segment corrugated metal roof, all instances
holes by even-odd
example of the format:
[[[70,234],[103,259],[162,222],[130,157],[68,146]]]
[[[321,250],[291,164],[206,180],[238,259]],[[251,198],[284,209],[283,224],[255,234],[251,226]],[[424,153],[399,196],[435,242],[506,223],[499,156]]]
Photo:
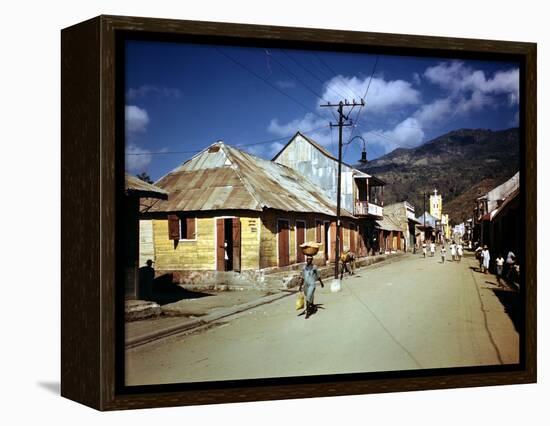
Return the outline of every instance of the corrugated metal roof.
[[[149,211],[156,212],[231,210],[254,210],[259,211],[268,208],[286,211],[320,213],[335,216],[335,206],[330,200],[320,193],[319,189],[297,172],[283,165],[262,159],[218,141],[159,180],[156,184],[170,194],[170,200],[155,203]],[[342,210],[342,216],[353,217],[349,212]]]
[[[166,199],[168,195],[166,191],[156,186],[141,180],[134,176],[125,173],[125,189],[126,193],[130,195],[134,195],[142,197],[155,198],[162,198]]]
[[[515,198],[519,196],[519,188],[518,188],[507,197],[501,205],[496,209],[484,215],[481,220],[486,221],[491,221],[503,211],[506,209],[507,205],[511,203]]]
[[[436,225],[437,220],[434,216],[427,212],[423,212],[425,213],[415,219],[423,225],[425,223],[423,222],[427,223],[425,224],[431,227],[435,227]],[[424,215],[425,217],[425,221],[424,220]]]
[[[383,219],[379,220],[376,220],[377,228],[382,230],[391,231],[402,231],[402,229],[400,225],[394,221],[391,217],[387,216],[383,216]]]

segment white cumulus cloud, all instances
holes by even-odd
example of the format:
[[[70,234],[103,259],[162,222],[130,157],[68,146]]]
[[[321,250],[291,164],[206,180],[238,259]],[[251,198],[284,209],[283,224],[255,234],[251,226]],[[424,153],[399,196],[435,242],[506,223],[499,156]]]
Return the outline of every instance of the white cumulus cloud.
[[[484,71],[476,70],[460,61],[453,61],[449,62],[442,62],[435,66],[427,68],[424,73],[424,77],[429,81],[451,92],[452,96],[459,96],[466,97],[470,95],[477,98],[472,101],[473,106],[480,105],[484,99],[489,99],[489,95],[498,95],[502,94],[507,95],[510,105],[517,105],[519,102],[519,69],[515,68],[509,70],[496,72],[492,77],[488,77]]]
[[[143,132],[145,131],[149,122],[149,118],[148,114],[146,110],[134,105],[125,105],[125,118],[126,132],[130,134],[134,133]]]
[[[323,95],[323,99],[335,103],[339,102],[342,98],[337,95],[345,90],[345,93],[352,93],[356,96],[355,100],[359,101],[369,87],[366,101],[365,110],[374,113],[383,113],[393,108],[419,104],[421,100],[420,92],[414,88],[411,83],[403,80],[394,80],[386,81],[385,79],[377,77],[373,78],[369,86],[370,76],[364,78],[337,76],[326,82]],[[351,101],[351,97],[347,100]]]
[[[418,146],[424,142],[425,133],[422,129],[422,125],[417,119],[410,117],[397,124],[392,130],[381,130],[383,129],[365,132],[361,135],[367,140],[367,144],[375,144],[382,147],[385,153],[388,153],[397,148],[412,148]]]
[[[133,173],[137,173],[141,172],[151,163],[152,157],[149,150],[146,150],[134,144],[131,143],[126,146],[126,171]]]

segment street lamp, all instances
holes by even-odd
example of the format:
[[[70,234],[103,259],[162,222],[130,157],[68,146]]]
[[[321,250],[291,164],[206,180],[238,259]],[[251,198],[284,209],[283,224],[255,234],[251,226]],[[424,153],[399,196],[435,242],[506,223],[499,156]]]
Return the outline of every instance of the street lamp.
[[[346,145],[349,145],[352,141],[356,139],[360,139],[363,143],[363,147],[361,157],[362,158],[357,161],[360,161],[358,162],[364,165],[368,163],[367,157],[366,146],[366,142],[364,138],[360,135],[356,135],[347,142],[346,141]]]

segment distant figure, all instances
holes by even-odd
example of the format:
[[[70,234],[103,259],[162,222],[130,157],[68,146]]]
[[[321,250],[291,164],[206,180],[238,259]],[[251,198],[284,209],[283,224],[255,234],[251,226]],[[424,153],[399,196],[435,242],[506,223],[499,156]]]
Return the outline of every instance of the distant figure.
[[[463,255],[463,246],[462,244],[458,244],[457,249],[457,254],[458,262],[460,262]]]
[[[442,263],[445,263],[446,254],[446,250],[444,245],[442,245],[441,248],[440,252],[441,254],[441,259]]]
[[[314,298],[314,294],[316,286],[316,281],[319,280],[321,287],[325,287],[322,281],[317,267],[313,263],[313,256],[306,256],[306,264],[303,268],[302,273],[300,280],[299,291],[302,291],[303,288],[306,301],[305,315],[305,319],[308,319],[311,314],[315,312]]]
[[[482,252],[482,259],[483,257],[482,264],[482,272],[487,273],[489,269],[490,259],[490,253],[488,248],[487,245],[485,245]]]
[[[478,258],[479,264],[479,270],[482,271],[483,261],[483,250],[481,246],[478,246],[475,250],[475,256],[477,260]]]
[[[153,284],[155,276],[155,271],[152,266],[154,262],[150,258],[146,262],[146,266],[139,268],[138,275],[139,279],[138,298],[143,300],[147,300],[151,298],[153,291]]]
[[[427,250],[427,246],[425,240],[422,245],[422,247],[423,257],[426,258]]]
[[[497,282],[500,286],[501,284],[501,279],[502,279],[504,263],[505,261],[501,254],[500,253],[495,261],[496,267]]]
[[[341,265],[341,272],[340,279],[343,279],[344,272],[348,272],[349,276],[354,274],[355,264],[355,256],[353,252],[351,252],[347,249],[345,249],[343,253],[342,253],[340,257]]]
[[[434,257],[436,249],[435,243],[436,242],[432,241],[430,243],[430,256],[433,257]]]
[[[228,247],[228,243],[226,240],[224,243],[224,270],[227,271],[229,270],[229,260]]]
[[[506,260],[506,271],[505,275],[506,279],[511,279],[509,278],[513,275],[515,264],[516,266],[516,257],[514,253],[510,250],[508,253]]]
[[[453,241],[450,245],[450,250],[452,262],[456,260],[456,246],[454,242]]]

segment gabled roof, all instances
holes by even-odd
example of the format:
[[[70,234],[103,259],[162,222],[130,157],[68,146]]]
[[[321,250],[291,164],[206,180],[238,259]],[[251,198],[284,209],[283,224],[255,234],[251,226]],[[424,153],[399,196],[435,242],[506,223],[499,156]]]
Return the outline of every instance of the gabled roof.
[[[272,159],[274,162],[284,150],[299,136],[308,142],[329,158],[333,159],[334,161],[338,161],[338,159],[334,157],[331,153],[319,144],[305,135],[298,130],[295,134],[285,145]]]
[[[272,159],[272,161],[276,161],[279,156],[284,152],[291,143],[295,141],[297,137],[300,137],[315,148],[325,156],[333,161],[338,162],[337,158],[325,148],[314,140],[309,137],[298,131]],[[375,177],[368,174],[363,171],[359,170],[348,164],[343,161],[342,160],[342,164],[348,167],[353,170],[353,178],[368,178],[371,185],[374,186],[382,186],[386,183],[380,179]]]
[[[424,215],[426,219],[425,221],[426,225],[430,226],[431,227],[435,227],[437,219],[429,213],[425,212],[420,216],[415,219],[423,226],[424,224]]]
[[[402,228],[398,222],[393,218],[385,214],[381,220],[376,220],[377,228],[382,230],[391,231],[402,231]]]
[[[159,201],[150,208],[148,212],[172,212],[226,210],[248,210],[261,211],[265,209],[274,209],[286,211],[335,215],[335,206],[320,190],[299,173],[281,164],[265,160],[218,141],[204,150],[160,179],[156,184],[168,192],[170,196],[169,201]],[[349,212],[342,210],[342,216],[353,217]]]
[[[272,159],[274,162],[284,150],[299,136],[313,146],[318,150],[324,155],[329,158],[337,162],[338,162],[338,158],[337,158],[325,148],[321,145],[312,139],[302,133],[298,131],[276,155]],[[342,161],[342,165],[343,164],[351,168],[356,172],[363,174],[365,173],[356,169],[352,166]]]
[[[168,195],[166,191],[156,186],[141,180],[134,176],[125,173],[125,191],[127,195],[131,195],[139,197],[158,198],[162,199],[166,199]]]

